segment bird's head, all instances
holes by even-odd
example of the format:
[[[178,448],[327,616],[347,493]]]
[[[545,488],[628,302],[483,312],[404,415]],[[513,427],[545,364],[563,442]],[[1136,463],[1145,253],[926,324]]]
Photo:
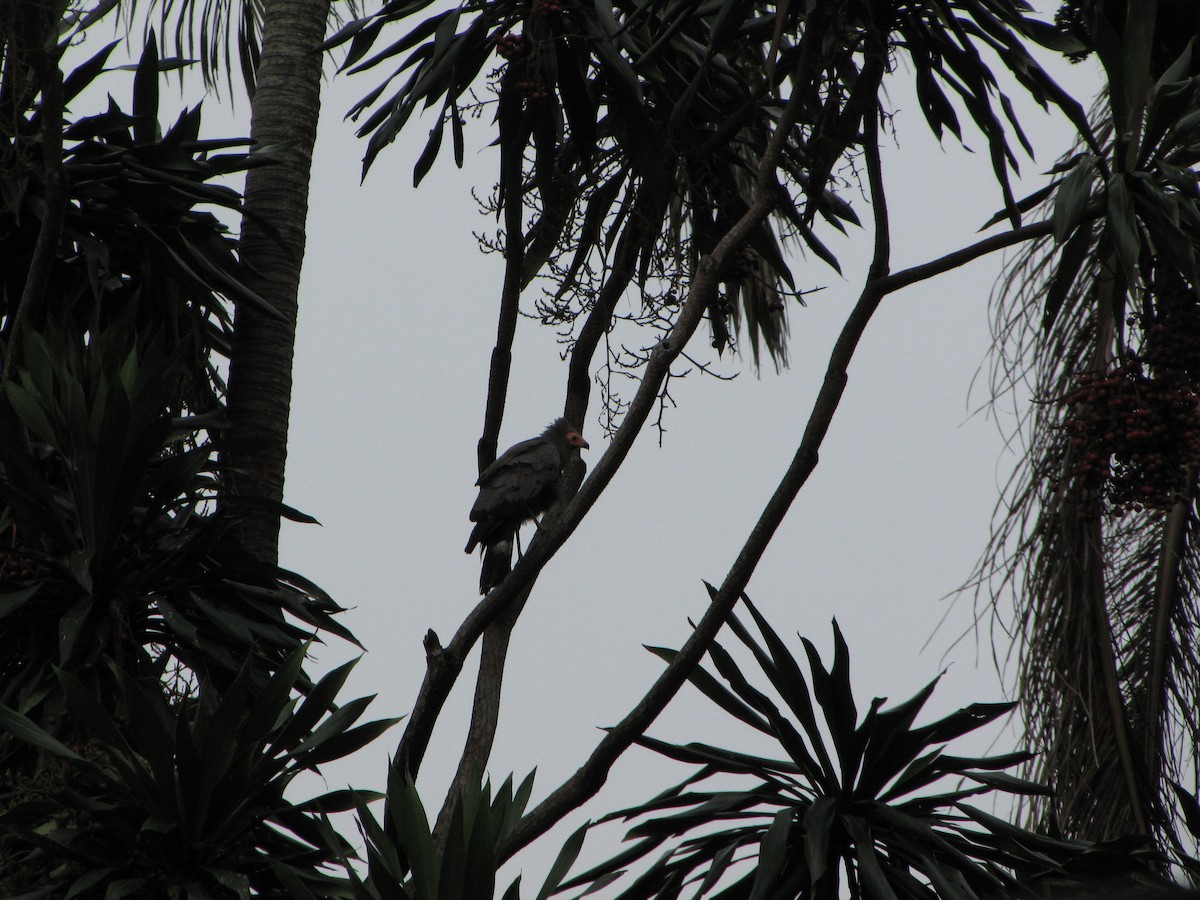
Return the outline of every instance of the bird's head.
[[[559,418],[549,425],[542,436],[557,442],[560,448],[567,449],[572,448],[589,449],[590,445],[583,437],[579,429],[567,422],[566,418]]]

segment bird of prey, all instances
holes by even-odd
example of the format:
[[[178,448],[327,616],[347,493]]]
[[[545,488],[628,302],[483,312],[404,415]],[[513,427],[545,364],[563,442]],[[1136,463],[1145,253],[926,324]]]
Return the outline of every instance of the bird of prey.
[[[465,549],[470,554],[478,544],[483,548],[480,594],[484,594],[501,582],[511,569],[512,546],[520,526],[544,513],[560,497],[562,470],[578,449],[590,447],[579,430],[560,417],[548,426],[541,435],[512,446],[483,471],[476,482],[480,492],[468,516],[475,524]]]

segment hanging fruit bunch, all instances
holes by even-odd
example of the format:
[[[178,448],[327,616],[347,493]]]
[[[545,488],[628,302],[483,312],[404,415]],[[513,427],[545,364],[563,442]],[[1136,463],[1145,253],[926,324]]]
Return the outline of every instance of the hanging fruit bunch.
[[[508,62],[508,74],[512,79],[512,83],[524,98],[540,99],[549,95],[541,74],[539,61],[530,37],[522,34],[508,33],[496,39],[496,53]]]
[[[530,49],[529,42],[522,34],[508,33],[497,39],[496,44],[497,53],[507,61],[526,56]]]
[[[1164,512],[1190,493],[1200,464],[1200,306],[1190,292],[1177,290],[1161,293],[1158,308],[1130,317],[1129,323],[1142,333],[1142,352],[1128,351],[1105,372],[1080,374],[1076,388],[1065,397],[1067,413],[1063,426],[1071,446],[1072,474],[1083,492],[1079,516],[1120,516],[1137,508]]]
[[[507,33],[494,38],[497,54],[507,61],[505,76],[507,82],[526,100],[545,100],[555,88],[558,52],[556,46],[564,36],[563,0],[530,0],[529,11],[523,20],[524,33]]]

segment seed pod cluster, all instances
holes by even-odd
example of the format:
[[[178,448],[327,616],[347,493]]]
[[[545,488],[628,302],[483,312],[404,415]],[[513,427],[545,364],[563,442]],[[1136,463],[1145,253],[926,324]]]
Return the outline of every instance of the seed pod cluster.
[[[1078,375],[1075,388],[1064,398],[1066,413],[1063,428],[1070,443],[1066,476],[1082,490],[1076,496],[1081,517],[1118,516],[1135,509],[1163,511],[1191,492],[1200,467],[1200,299],[1178,278],[1158,278],[1143,310],[1127,318],[1131,342],[1141,339],[1136,348],[1127,350],[1106,372]]]
[[[40,567],[33,559],[15,550],[2,550],[0,554],[0,584],[22,583],[31,580],[40,573]]]
[[[1076,388],[1064,399],[1069,411],[1063,426],[1072,447],[1073,475],[1087,498],[1078,510],[1081,516],[1107,515],[1117,517],[1136,509],[1167,511],[1186,490],[1200,460],[1200,409],[1195,382],[1180,368],[1151,368],[1142,357],[1132,353],[1104,373],[1079,375]]]
[[[1177,300],[1160,310],[1157,319],[1145,329],[1145,346],[1144,359],[1148,366],[1157,373],[1174,373],[1194,385],[1200,385],[1200,310],[1190,298],[1186,304]],[[1132,316],[1133,320],[1141,324],[1139,316]]]
[[[530,50],[529,43],[523,35],[510,33],[498,38],[496,44],[497,53],[503,58],[509,60],[525,56]]]
[[[515,85],[522,93],[526,97],[533,100],[540,100],[549,96],[549,92],[541,81],[535,78],[527,78],[516,81]]]

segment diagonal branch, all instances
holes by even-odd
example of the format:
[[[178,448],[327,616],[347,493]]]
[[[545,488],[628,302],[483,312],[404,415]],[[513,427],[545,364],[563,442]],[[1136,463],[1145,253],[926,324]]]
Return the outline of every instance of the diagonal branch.
[[[880,287],[889,271],[890,233],[878,148],[878,109],[864,119],[864,142],[875,221],[875,250],[867,282],[831,353],[826,375],[796,454],[722,584],[682,649],[640,702],[628,715],[605,735],[583,766],[521,821],[500,850],[502,860],[511,857],[600,790],[614,762],[640,737],[681,687],[706,652],[736,604],[779,525],[818,462],[818,452],[834,416],[848,380],[847,369],[862,335],[886,291]]]
[[[717,294],[721,268],[727,258],[773,210],[780,187],[776,173],[782,147],[795,124],[800,103],[800,91],[793,91],[782,111],[776,129],[760,162],[753,204],[698,265],[687,298],[674,325],[649,355],[644,376],[620,427],[588,478],[559,517],[549,515],[540,534],[506,579],[477,604],[461,624],[449,644],[443,647],[431,631],[426,638],[428,668],[392,764],[394,774],[406,771],[416,777],[436,721],[471,649],[495,618],[529,586],[594,505],[625,460],[653,407],[673,362],[684,349]],[[863,119],[868,140],[869,176],[876,219],[875,258],[860,298],[831,354],[830,366],[796,458],[738,560],[720,594],[731,606],[739,591],[731,589],[738,571],[748,577],[783,513],[816,464],[816,454],[845,386],[845,368],[878,303],[888,294],[953,269],[992,252],[1052,233],[1050,221],[1029,224],[893,275],[888,272],[890,244],[877,148],[878,107],[873,105]],[[537,835],[535,818],[509,841],[509,855]],[[1087,218],[1097,217],[1101,211],[1095,204],[1084,213]]]
[[[671,365],[695,331],[718,289],[720,266],[770,211],[776,183],[774,173],[782,137],[794,125],[796,109],[790,99],[760,166],[760,184],[767,169],[769,189],[756,191],[756,202],[702,261],[676,324],[651,353],[643,379],[620,428],[593,471],[557,521],[548,522],[538,538],[504,581],[479,602],[459,627],[449,645],[443,647],[431,631],[426,638],[428,669],[393,761],[394,770],[417,774],[436,721],[467,656],[479,637],[505,606],[518,596],[569,537],[606,488],[625,459],[651,410]],[[836,364],[848,361],[877,304],[885,295],[951,270],[990,253],[1052,233],[1052,224],[1047,219],[992,237],[932,261],[889,275],[881,268],[866,286],[831,355],[830,368],[798,455],[818,447],[844,387],[844,371],[839,377]],[[876,251],[887,251],[889,242],[876,230]],[[1088,208],[1086,218],[1099,217],[1098,207]],[[796,491],[807,477],[806,471],[796,486]],[[873,185],[879,176],[870,175]]]
[[[604,736],[585,763],[522,820],[501,848],[501,858],[507,860],[601,790],[615,761],[645,732],[697,666],[735,606],[770,541],[799,492],[818,463],[820,448],[848,382],[848,367],[869,322],[885,295],[949,270],[998,249],[1050,233],[1050,222],[1041,222],[1000,235],[931,262],[890,276],[890,229],[878,147],[878,109],[864,119],[864,147],[875,225],[874,252],[866,283],[831,352],[824,382],[812,409],[803,437],[790,465],[736,559],[686,643],[636,707]]]
[[[933,260],[891,274],[881,279],[879,286],[884,293],[889,293],[958,268],[967,263],[996,251],[1052,234],[1054,224],[1048,219],[1019,227],[987,238]],[[1089,222],[1101,217],[1105,208],[1102,203],[1093,203],[1086,208],[1080,222]]]

